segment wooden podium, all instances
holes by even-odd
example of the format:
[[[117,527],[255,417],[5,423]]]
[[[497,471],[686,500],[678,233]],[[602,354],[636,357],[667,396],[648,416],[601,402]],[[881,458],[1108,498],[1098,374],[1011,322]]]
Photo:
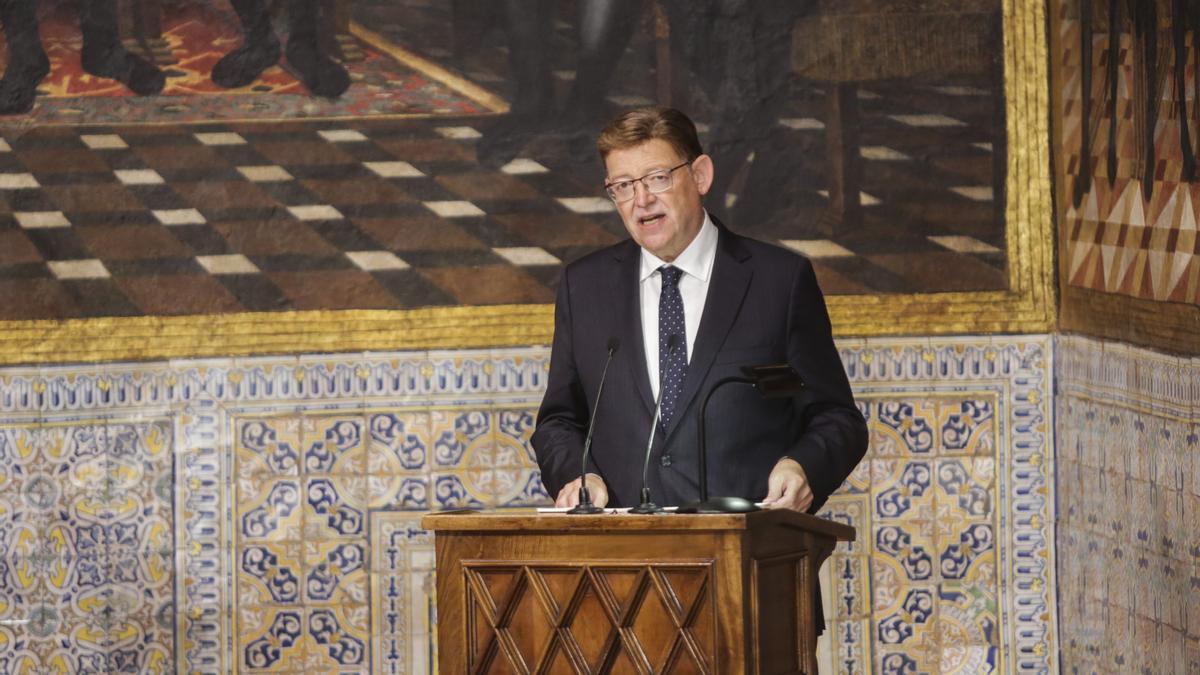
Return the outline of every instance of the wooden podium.
[[[440,675],[476,674],[665,673],[816,673],[817,570],[839,540],[854,540],[856,531],[849,526],[794,512],[766,511],[736,515],[627,515],[614,513],[583,516],[512,511],[504,512],[454,512],[426,515],[421,526],[434,532],[437,561],[438,659]]]

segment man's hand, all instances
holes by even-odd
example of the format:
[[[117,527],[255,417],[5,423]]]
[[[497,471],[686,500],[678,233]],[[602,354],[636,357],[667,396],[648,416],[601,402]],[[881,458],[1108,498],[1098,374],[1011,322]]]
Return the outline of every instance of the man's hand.
[[[606,485],[599,475],[592,473],[587,473],[587,485],[593,504],[599,507],[603,507],[607,504],[609,497]],[[581,479],[577,478],[564,486],[557,495],[555,506],[560,508],[565,507],[573,507],[579,504],[579,495],[581,484]]]
[[[770,509],[788,509],[796,511],[805,511],[811,506],[814,497],[803,468],[799,463],[790,458],[783,458],[775,465],[768,478],[769,493],[763,501],[763,507]]]

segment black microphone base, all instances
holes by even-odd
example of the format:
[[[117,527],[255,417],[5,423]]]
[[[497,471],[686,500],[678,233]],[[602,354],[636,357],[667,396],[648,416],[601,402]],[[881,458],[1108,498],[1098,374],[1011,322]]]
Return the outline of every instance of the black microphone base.
[[[594,504],[590,495],[590,492],[586,485],[586,481],[584,481],[579,492],[579,504],[567,512],[569,514],[581,514],[590,515],[603,513],[604,509]],[[581,473],[581,477],[587,475]]]
[[[693,501],[679,507],[676,512],[688,514],[695,513],[747,513],[762,510],[751,501],[737,497],[715,497],[702,501]]]
[[[604,508],[594,505],[596,504],[589,502],[587,503],[581,503],[566,512],[569,514],[582,514],[589,515],[604,513]]]
[[[643,503],[630,509],[628,513],[639,514],[653,514],[664,513],[664,509],[651,502],[643,502]]]

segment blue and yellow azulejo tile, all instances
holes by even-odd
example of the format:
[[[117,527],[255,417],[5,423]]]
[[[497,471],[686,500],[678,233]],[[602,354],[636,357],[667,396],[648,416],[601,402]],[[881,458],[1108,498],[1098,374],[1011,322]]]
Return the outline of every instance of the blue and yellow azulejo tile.
[[[173,672],[174,632],[173,440],[170,423],[155,420],[128,422],[108,421],[79,423],[37,423],[0,429],[0,464],[4,464],[4,507],[0,515],[0,648],[0,672]]]

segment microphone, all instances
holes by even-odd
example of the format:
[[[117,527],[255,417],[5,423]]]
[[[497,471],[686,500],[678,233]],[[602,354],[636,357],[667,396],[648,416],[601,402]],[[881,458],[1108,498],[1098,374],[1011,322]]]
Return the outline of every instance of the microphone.
[[[593,503],[586,483],[587,463],[594,431],[599,403],[603,390],[608,368],[620,345],[619,339],[615,337],[610,337],[607,343],[607,358],[603,370],[592,412],[582,454],[581,472],[580,476],[581,484],[579,495],[579,504],[567,512],[573,514],[593,514],[600,513],[604,510]]]
[[[707,408],[716,391],[727,384],[737,383],[753,385],[764,399],[792,398],[799,395],[805,386],[804,381],[791,365],[782,363],[755,366],[743,366],[744,376],[729,376],[717,381],[706,395],[700,408],[698,423],[699,459],[699,499],[680,506],[676,513],[743,513],[761,510],[752,502],[742,497],[708,497],[706,430],[705,420]]]
[[[664,382],[660,381],[659,390],[646,449],[643,470],[643,476],[641,492],[641,503],[636,507],[630,508],[630,513],[643,514],[650,514],[661,513],[663,509],[651,501],[648,483],[648,470],[654,438],[661,413],[661,408],[663,396],[666,387]],[[680,335],[673,334],[668,337],[667,346],[668,351],[667,364],[667,370],[669,370],[680,342]]]

